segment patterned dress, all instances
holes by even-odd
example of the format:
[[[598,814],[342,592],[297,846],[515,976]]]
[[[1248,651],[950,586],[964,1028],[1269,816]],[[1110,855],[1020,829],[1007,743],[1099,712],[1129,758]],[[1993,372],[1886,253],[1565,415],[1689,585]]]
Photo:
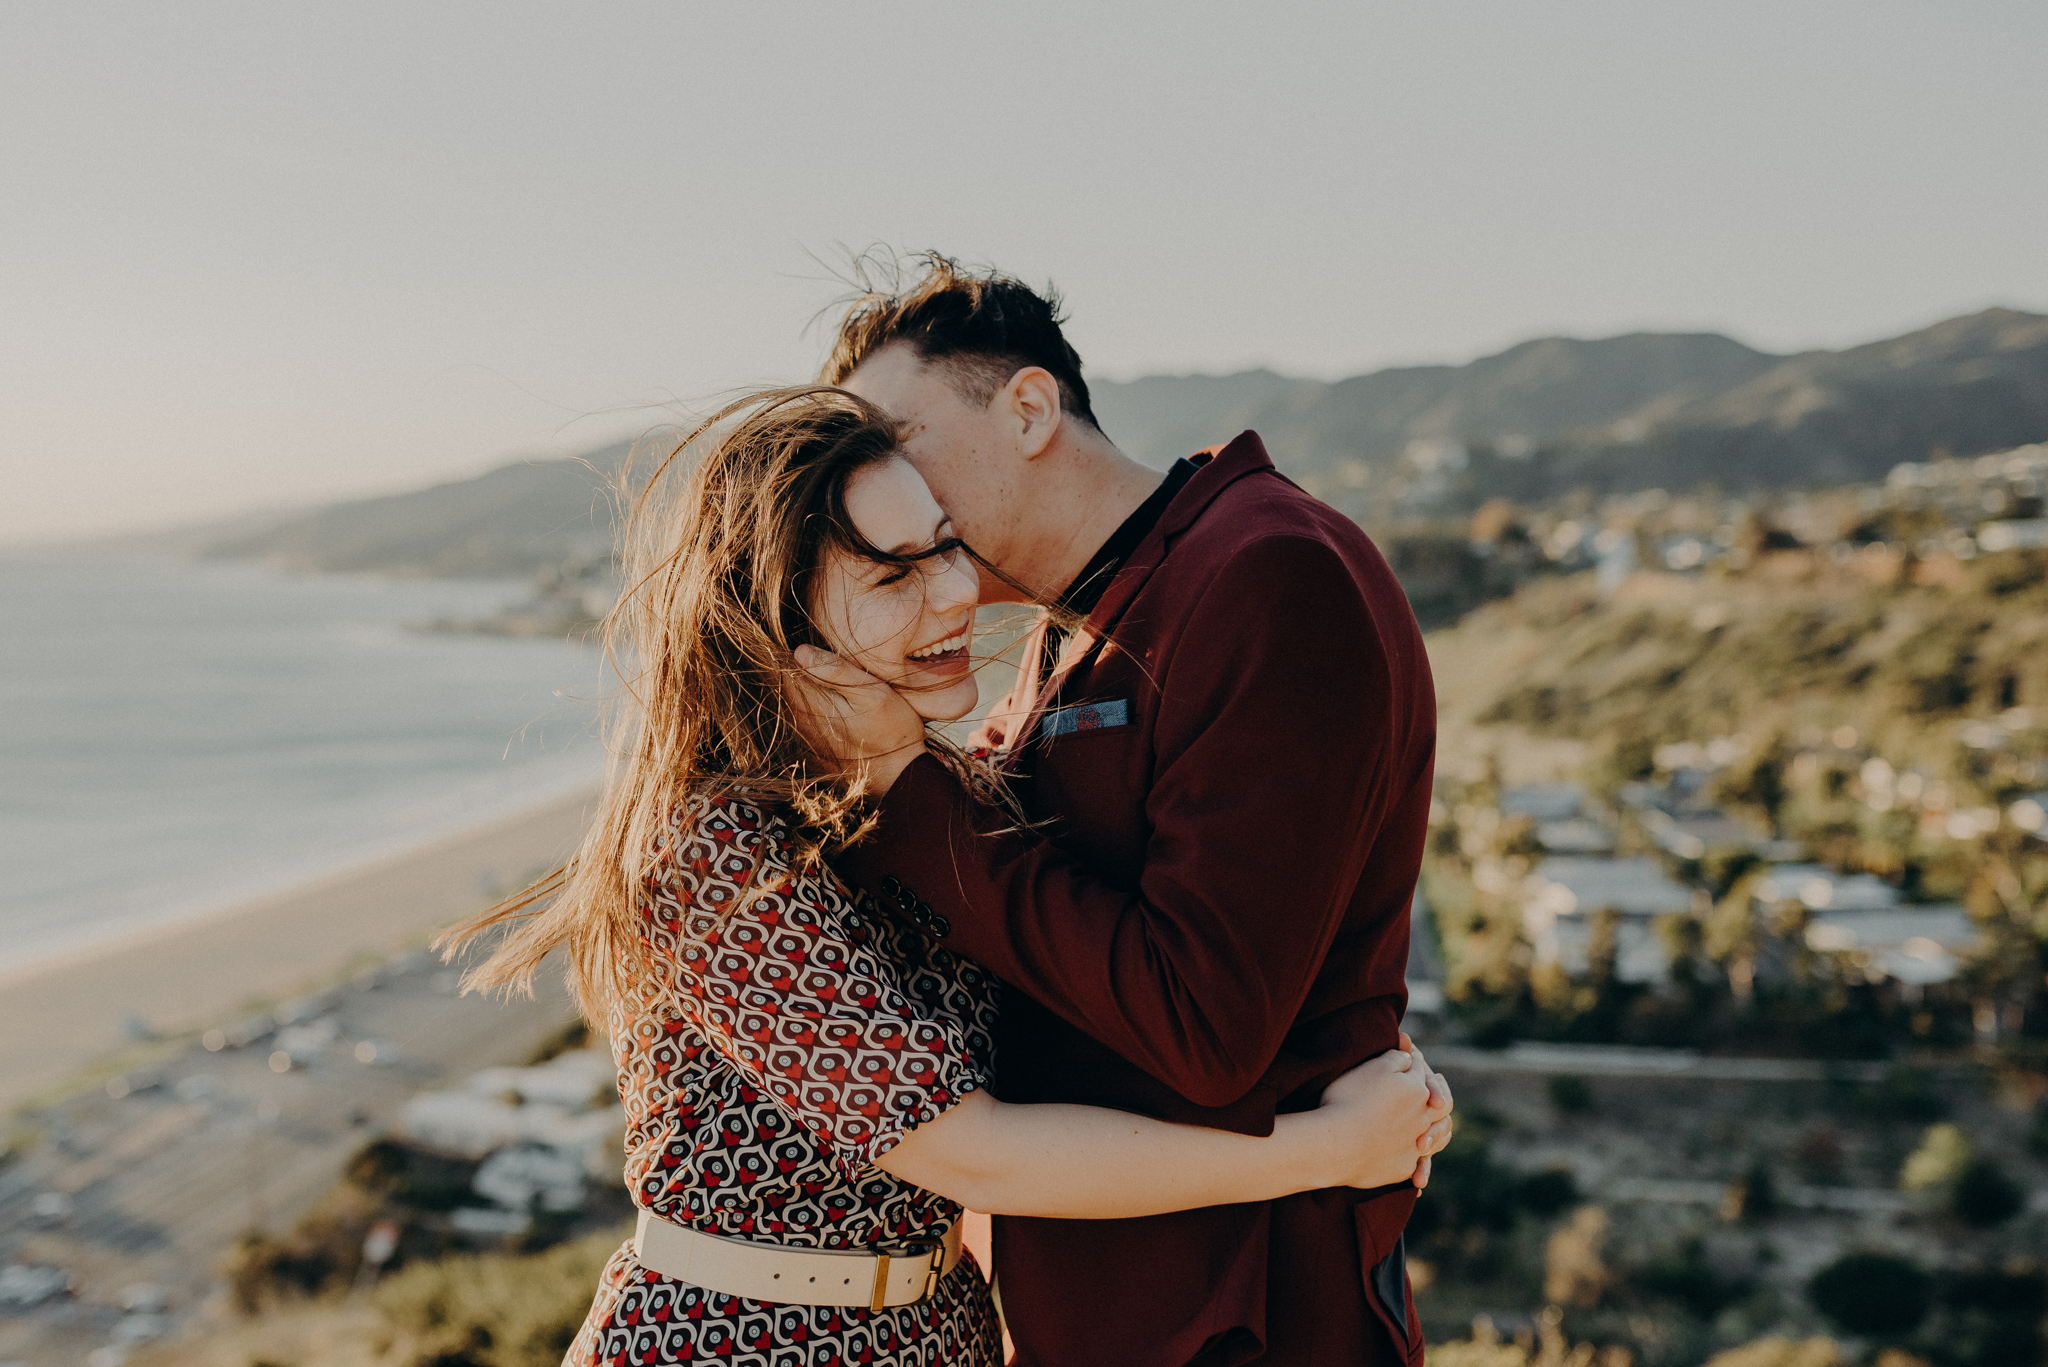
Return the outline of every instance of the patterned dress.
[[[984,1084],[991,1070],[997,983],[874,906],[823,868],[793,869],[791,831],[782,816],[739,801],[697,798],[677,808],[641,897],[641,929],[654,962],[667,970],[608,1021],[627,1115],[625,1177],[637,1203],[657,1216],[709,1233],[806,1248],[853,1249],[927,1243],[961,1214],[958,1205],[871,1166],[909,1132]],[[923,1303],[883,1309],[768,1304],[705,1290],[642,1268],[627,1242],[612,1258],[565,1365],[718,1363],[723,1367],[950,1367],[1000,1364],[1000,1334],[984,1277],[969,1253]]]

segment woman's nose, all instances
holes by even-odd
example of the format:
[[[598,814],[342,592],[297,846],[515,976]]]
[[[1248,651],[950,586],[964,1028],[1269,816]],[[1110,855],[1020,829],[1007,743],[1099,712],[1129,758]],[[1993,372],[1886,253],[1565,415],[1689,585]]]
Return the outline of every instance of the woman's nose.
[[[978,573],[971,559],[963,554],[954,557],[935,589],[934,597],[936,605],[942,611],[949,611],[962,606],[972,606],[978,601],[979,589]]]

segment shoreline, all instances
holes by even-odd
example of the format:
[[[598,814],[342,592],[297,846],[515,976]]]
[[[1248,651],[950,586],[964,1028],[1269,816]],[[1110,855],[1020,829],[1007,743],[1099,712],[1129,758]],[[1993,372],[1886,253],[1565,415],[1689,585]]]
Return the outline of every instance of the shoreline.
[[[20,950],[0,951],[0,985],[151,937],[166,936],[272,900],[296,896],[331,881],[355,876],[360,871],[480,834],[561,802],[588,797],[599,785],[587,766],[557,766],[519,782],[499,778],[435,800],[408,802],[397,812],[413,824],[409,833],[372,836],[345,850],[295,859],[260,856],[235,870],[193,875],[214,885],[182,895],[158,896],[156,909],[143,914],[122,916],[49,937]],[[478,880],[501,884],[495,869],[481,869]]]
[[[596,790],[589,787],[485,824],[206,914],[149,926],[0,972],[0,1114],[11,1110],[139,1043],[128,1022],[140,1020],[157,1039],[184,1034],[259,1000],[275,999],[367,955],[385,956],[481,907],[491,895],[484,885],[517,884],[573,851],[595,806]]]

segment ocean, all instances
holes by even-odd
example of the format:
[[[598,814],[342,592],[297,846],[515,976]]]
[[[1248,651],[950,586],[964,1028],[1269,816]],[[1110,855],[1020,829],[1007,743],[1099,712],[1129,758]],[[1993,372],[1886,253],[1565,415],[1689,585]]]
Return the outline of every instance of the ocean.
[[[568,641],[433,634],[410,629],[427,620],[477,618],[530,596],[524,583],[288,574],[250,563],[188,563],[136,554],[65,552],[0,555],[0,972],[152,925],[189,918],[471,828],[596,784],[603,772],[594,701],[601,688],[600,652]]]

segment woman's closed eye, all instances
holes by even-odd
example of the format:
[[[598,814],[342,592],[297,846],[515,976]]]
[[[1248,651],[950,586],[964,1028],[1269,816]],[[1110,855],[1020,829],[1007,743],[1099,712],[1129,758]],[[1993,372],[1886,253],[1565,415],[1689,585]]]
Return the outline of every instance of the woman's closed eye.
[[[902,581],[907,577],[912,567],[924,568],[925,562],[943,558],[949,565],[953,555],[964,548],[965,542],[957,536],[949,536],[937,542],[927,550],[901,557],[901,561],[896,568],[875,581],[876,587],[885,587]]]

